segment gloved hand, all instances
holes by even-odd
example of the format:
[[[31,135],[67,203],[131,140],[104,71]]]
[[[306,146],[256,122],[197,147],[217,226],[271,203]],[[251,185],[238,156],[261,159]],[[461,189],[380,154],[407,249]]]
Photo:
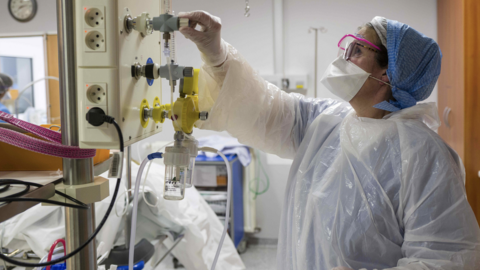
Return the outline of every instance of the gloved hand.
[[[177,17],[187,18],[191,21],[189,27],[181,27],[179,30],[186,38],[192,40],[197,46],[201,53],[202,60],[208,65],[213,66],[218,66],[224,63],[227,57],[227,45],[221,38],[221,22],[220,18],[214,16],[204,11],[195,11],[191,12],[180,12]],[[200,31],[194,29],[198,23],[201,27]]]
[[[345,267],[336,267],[332,269],[330,270],[353,270],[353,269]]]

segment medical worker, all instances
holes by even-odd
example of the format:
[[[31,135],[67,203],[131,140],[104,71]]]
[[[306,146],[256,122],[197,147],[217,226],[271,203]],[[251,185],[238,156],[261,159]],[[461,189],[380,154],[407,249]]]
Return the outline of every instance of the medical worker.
[[[321,81],[333,93],[346,102],[327,99],[313,99],[284,92],[261,78],[234,47],[222,40],[220,19],[201,11],[178,14],[195,22],[179,30],[197,45],[204,63],[199,82],[200,110],[210,110],[209,120],[198,124],[201,128],[219,131],[226,130],[245,144],[293,161],[286,189],[278,246],[277,269],[301,270],[362,269],[422,270],[431,269],[480,269],[480,230],[465,194],[465,173],[461,159],[435,132],[439,125],[437,109],[434,103],[416,104],[431,94],[440,73],[441,53],[436,42],[403,23],[379,17],[340,39],[338,45],[340,53],[327,69]],[[195,31],[197,23],[202,27]]]
[[[11,113],[5,105],[1,103],[1,101],[8,93],[9,88],[13,85],[13,81],[11,77],[3,73],[0,73],[0,111],[10,114],[12,114]],[[4,123],[4,121],[0,121],[0,123]]]

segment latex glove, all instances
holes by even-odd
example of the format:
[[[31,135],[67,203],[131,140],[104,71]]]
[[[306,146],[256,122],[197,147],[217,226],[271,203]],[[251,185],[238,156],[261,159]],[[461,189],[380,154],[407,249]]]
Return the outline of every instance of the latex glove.
[[[345,267],[336,267],[332,269],[330,270],[353,270],[353,269]]]
[[[189,27],[181,27],[179,30],[186,38],[192,40],[197,46],[201,53],[202,60],[208,65],[213,66],[218,66],[224,63],[227,57],[227,45],[221,38],[221,22],[220,18],[214,16],[204,11],[195,11],[191,12],[180,12],[177,17],[187,18],[191,21]],[[200,31],[195,29],[197,25],[201,26]]]

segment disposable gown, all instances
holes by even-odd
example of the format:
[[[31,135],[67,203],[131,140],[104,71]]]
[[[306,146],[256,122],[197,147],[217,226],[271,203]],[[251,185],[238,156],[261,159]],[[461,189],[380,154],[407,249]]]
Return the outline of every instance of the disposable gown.
[[[389,114],[382,119],[359,118],[349,104],[327,99],[308,99],[299,95],[288,94],[262,79],[230,44],[227,61],[220,67],[215,68],[204,65],[200,78],[200,110],[210,110],[208,121],[198,124],[200,128],[220,131],[227,130],[242,143],[282,157],[294,159],[288,179],[280,227],[277,260],[277,269],[316,269],[327,270],[341,266],[357,269],[392,269],[399,270],[442,269],[480,269],[480,231],[473,212],[466,199],[464,183],[464,167],[459,157],[435,132],[439,122],[435,104],[421,104]]]

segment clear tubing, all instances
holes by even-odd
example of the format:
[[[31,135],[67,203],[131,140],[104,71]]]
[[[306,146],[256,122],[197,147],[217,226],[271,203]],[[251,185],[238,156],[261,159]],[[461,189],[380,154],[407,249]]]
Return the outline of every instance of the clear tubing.
[[[212,265],[211,270],[214,270],[216,266],[218,259],[226,234],[227,231],[230,214],[231,191],[232,180],[231,175],[231,169],[228,160],[223,153],[212,148],[206,147],[205,147],[198,149],[202,151],[216,153],[221,156],[225,163],[227,168],[227,200],[226,211],[224,228],[214,259]]]
[[[174,86],[171,71],[171,60],[169,56],[167,58],[167,65],[169,72],[169,81],[171,92],[171,105],[172,117],[176,122],[176,117],[174,117],[173,112],[173,102]]]
[[[172,118],[174,122],[174,126],[176,127],[180,127],[181,129],[181,125],[178,124],[177,117],[176,118],[173,112],[173,104],[174,86],[171,71],[170,57],[167,57],[167,64],[169,72],[169,79],[171,90],[171,110]],[[192,137],[188,135],[184,133],[184,134],[187,138],[191,138]]]
[[[176,45],[175,32],[171,32],[170,35],[170,56],[171,62],[175,64],[177,63],[176,54]]]
[[[50,79],[54,80],[59,81],[59,78],[57,77],[51,76],[47,76],[43,78],[41,78],[31,82],[24,87],[21,91],[19,91],[17,96],[20,97],[21,97],[24,92],[31,86],[38,82],[39,82],[43,80]],[[18,118],[17,103],[19,99],[17,98],[15,102],[15,113],[17,118]],[[27,100],[29,104],[30,102],[26,99],[24,100]],[[31,103],[30,105],[33,107]]]
[[[193,176],[195,165],[195,157],[191,157],[190,159],[190,163],[188,169],[187,175],[185,181],[185,187],[187,188],[191,188],[193,185]]]
[[[162,14],[166,13],[171,14],[172,10],[171,11],[172,7],[172,0],[163,0],[162,3],[161,10],[161,14]]]
[[[143,173],[145,167],[149,160],[148,158],[145,158],[142,162],[139,168],[136,179],[135,186],[135,190],[134,192],[132,218],[130,236],[129,259],[129,270],[133,270],[134,264],[134,253],[136,233],[137,216],[138,204],[138,195],[140,187],[141,181],[141,177]]]
[[[155,207],[158,205],[159,199],[158,195],[154,193],[156,200],[155,204],[151,204],[150,201],[149,203],[145,196],[145,192],[146,180],[152,163],[151,161],[148,166],[147,171],[144,178],[142,185],[142,194],[144,202],[151,207]],[[157,150],[156,152],[160,152],[163,149],[169,145],[173,144],[176,141],[169,142],[171,143],[166,144]]]
[[[129,203],[129,196],[126,196],[125,195],[129,192],[130,192],[134,189],[127,189],[124,185],[124,192],[120,195],[117,198],[117,202],[116,201],[114,206],[115,210],[115,213],[117,217],[121,217],[125,215],[127,212]],[[117,204],[118,200],[119,202],[124,195],[126,197],[125,198],[124,208],[123,210],[120,216],[118,213],[117,206]]]

